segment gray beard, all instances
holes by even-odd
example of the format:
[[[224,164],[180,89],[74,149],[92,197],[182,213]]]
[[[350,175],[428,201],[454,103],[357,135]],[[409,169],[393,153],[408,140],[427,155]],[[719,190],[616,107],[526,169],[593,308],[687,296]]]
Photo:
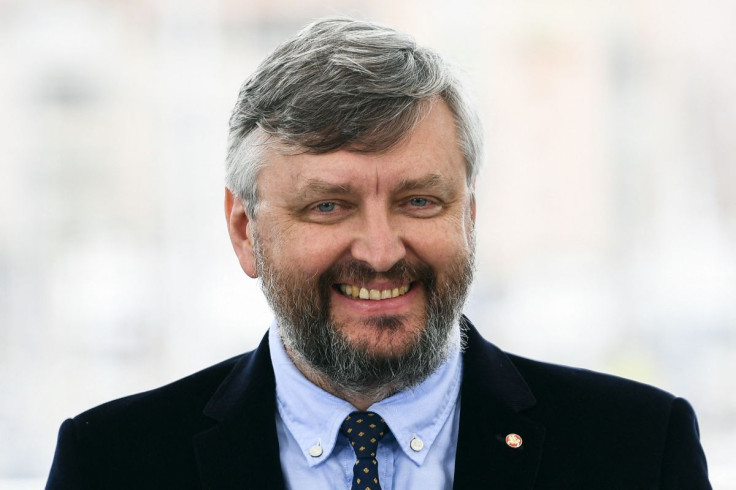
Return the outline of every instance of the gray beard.
[[[329,384],[328,390],[338,395],[360,396],[381,399],[420,383],[438,368],[456,348],[461,339],[456,329],[472,278],[474,265],[474,245],[468,254],[458,257],[447,275],[448,279],[438,283],[435,272],[426,264],[411,264],[402,260],[385,273],[378,274],[363,262],[351,261],[336,264],[316,278],[293,277],[289,270],[273,268],[255,239],[254,253],[263,291],[276,316],[282,341],[290,355],[297,356],[298,365],[312,371]],[[350,342],[341,332],[341,326],[331,319],[330,304],[331,289],[336,280],[356,284],[368,282],[377,276],[406,283],[416,281],[424,286],[427,302],[424,317],[425,328],[421,328],[409,346],[401,351],[378,355],[363,345]],[[384,329],[394,329],[410,319],[397,316],[383,316],[367,320],[372,326]]]

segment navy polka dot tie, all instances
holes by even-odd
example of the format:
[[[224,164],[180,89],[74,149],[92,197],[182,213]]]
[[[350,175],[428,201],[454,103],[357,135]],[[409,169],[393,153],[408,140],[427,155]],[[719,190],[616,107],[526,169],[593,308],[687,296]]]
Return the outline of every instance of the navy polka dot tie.
[[[376,455],[379,440],[389,432],[388,426],[380,416],[372,412],[352,412],[341,425],[340,431],[349,441],[357,457],[353,471],[353,478],[351,490],[381,490],[379,479]]]

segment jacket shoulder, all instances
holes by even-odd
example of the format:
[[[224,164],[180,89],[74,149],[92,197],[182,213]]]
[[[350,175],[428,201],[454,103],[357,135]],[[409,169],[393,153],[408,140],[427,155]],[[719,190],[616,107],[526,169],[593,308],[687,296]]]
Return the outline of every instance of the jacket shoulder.
[[[194,435],[213,427],[216,422],[202,412],[222,384],[237,372],[239,366],[248,361],[253,353],[248,353],[227,360],[159,388],[111,401],[86,411],[64,422],[60,429],[56,451],[46,489],[141,488],[196,488],[198,480],[196,458],[192,443]]]
[[[547,443],[555,449],[545,460],[540,471],[540,479],[560,480],[559,470],[572,462],[581,463],[564,474],[572,488],[575,481],[595,481],[601,475],[617,474],[625,468],[626,477],[645,487],[708,489],[707,465],[699,438],[698,424],[694,411],[687,401],[656,387],[612,375],[536,361],[510,355],[512,361],[536,397],[536,403],[525,414],[545,425]],[[622,488],[634,483],[626,483]]]
[[[618,408],[630,406],[639,410],[643,405],[662,408],[667,407],[677,398],[669,392],[648,384],[612,375],[585,369],[537,361],[508,353],[508,357],[528,384],[531,390],[540,402],[550,401],[564,405],[578,405],[588,407],[601,404]]]
[[[468,345],[465,356],[461,421],[464,414],[467,426],[485,426],[485,438],[472,435],[477,431],[462,430],[457,452],[471,458],[494,438],[501,443],[496,455],[508,459],[495,470],[515,482],[522,473],[534,479],[539,488],[676,488],[709,489],[706,460],[700,443],[696,416],[688,402],[656,387],[608,374],[533,360],[504,352],[481,337],[466,319]],[[525,451],[505,452],[504,434],[519,433],[524,440]],[[482,481],[484,475],[476,475]]]
[[[253,353],[248,353],[231,358],[158,388],[110,401],[88,410],[74,417],[75,424],[93,427],[104,427],[110,422],[119,427],[121,423],[125,426],[129,424],[133,427],[155,423],[159,424],[175,423],[180,426],[188,413],[194,418],[201,417],[205,406],[221,384],[233,370],[238,363],[246,360]]]

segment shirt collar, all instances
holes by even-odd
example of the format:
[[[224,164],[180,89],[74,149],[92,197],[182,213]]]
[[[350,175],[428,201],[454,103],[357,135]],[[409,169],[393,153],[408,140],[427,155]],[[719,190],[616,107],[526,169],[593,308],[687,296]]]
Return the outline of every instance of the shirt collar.
[[[350,403],[334,396],[310,382],[295,366],[288,356],[278,333],[278,325],[274,321],[269,332],[269,345],[276,383],[276,391],[278,412],[285,425],[294,438],[310,466],[315,466],[329,457],[335,447],[338,431],[345,417],[355,409]],[[415,388],[402,391],[371,406],[369,410],[377,413],[386,421],[400,448],[416,464],[421,465],[440,431],[457,404],[461,377],[460,330],[458,323],[453,327],[454,347],[447,361]],[[410,448],[414,438],[421,440],[423,447],[417,451]],[[319,456],[312,456],[315,445],[320,447]]]

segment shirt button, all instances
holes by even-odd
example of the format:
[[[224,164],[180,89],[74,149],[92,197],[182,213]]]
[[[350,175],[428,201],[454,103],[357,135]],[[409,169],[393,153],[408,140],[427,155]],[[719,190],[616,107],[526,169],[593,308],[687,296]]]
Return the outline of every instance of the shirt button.
[[[422,440],[416,436],[414,436],[410,442],[410,446],[413,451],[418,452],[422,450],[424,446],[424,444]]]
[[[315,458],[321,456],[323,452],[321,445],[315,445],[311,447],[310,446],[309,452],[310,456],[315,457]]]

